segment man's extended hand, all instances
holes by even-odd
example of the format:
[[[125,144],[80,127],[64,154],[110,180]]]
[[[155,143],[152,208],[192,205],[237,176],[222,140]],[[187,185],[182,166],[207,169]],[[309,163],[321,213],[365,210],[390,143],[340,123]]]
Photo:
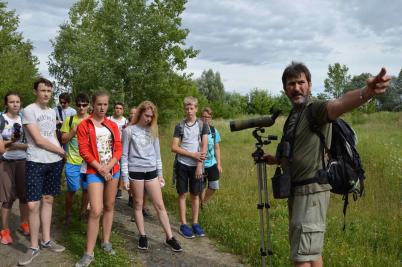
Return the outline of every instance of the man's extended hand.
[[[383,67],[379,73],[375,76],[368,79],[366,88],[366,93],[368,97],[371,97],[380,94],[384,93],[389,85],[391,78],[389,75],[386,75],[386,69]]]

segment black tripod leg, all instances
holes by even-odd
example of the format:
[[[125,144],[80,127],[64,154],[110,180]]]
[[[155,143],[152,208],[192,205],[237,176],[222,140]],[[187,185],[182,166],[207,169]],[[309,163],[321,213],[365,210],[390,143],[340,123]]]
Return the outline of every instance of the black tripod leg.
[[[267,253],[269,262],[269,266],[272,266],[272,261],[271,257],[273,254],[271,248],[271,231],[269,221],[269,208],[270,208],[268,191],[267,178],[267,174],[266,165],[264,162],[262,167],[261,165],[263,176],[262,174],[263,180],[263,188],[264,198],[265,218],[266,226],[267,232],[266,230],[267,236],[266,235],[267,245]]]
[[[257,208],[259,212],[260,226],[260,251],[262,259],[262,266],[265,267],[266,265],[266,258],[267,254],[265,248],[265,233],[264,214],[263,216],[264,210],[264,204],[262,198],[264,181],[264,175],[263,168],[261,163],[256,163],[257,169],[258,189],[258,201]],[[264,166],[265,168],[265,164],[264,162]]]

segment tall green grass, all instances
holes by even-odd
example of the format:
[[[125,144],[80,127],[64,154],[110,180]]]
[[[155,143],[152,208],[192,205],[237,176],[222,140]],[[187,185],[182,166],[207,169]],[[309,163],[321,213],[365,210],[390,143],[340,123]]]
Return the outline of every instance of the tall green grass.
[[[347,230],[342,232],[343,220],[342,208],[343,202],[340,195],[332,195],[327,220],[327,229],[323,256],[326,266],[400,266],[402,258],[401,203],[402,159],[402,113],[378,113],[367,115],[354,113],[347,116],[346,120],[351,122],[359,137],[358,147],[366,172],[366,189],[364,197],[356,202],[351,201],[347,212]],[[257,208],[258,196],[256,168],[251,156],[255,148],[251,129],[233,133],[229,132],[228,121],[219,120],[214,122],[222,137],[221,145],[223,172],[221,179],[221,188],[214,196],[208,208],[201,211],[200,221],[209,237],[213,239],[226,250],[243,256],[245,263],[254,266],[261,266],[259,220]],[[289,266],[288,223],[287,204],[285,200],[276,200],[272,198],[270,182],[274,168],[267,165],[270,202],[269,217],[272,233],[273,266]],[[174,154],[170,150],[174,124],[161,130],[161,145],[165,179],[170,185]],[[169,210],[177,211],[177,194],[171,186],[166,186],[164,198]],[[280,117],[274,126],[266,129],[266,134],[275,134],[280,137],[285,118]],[[277,141],[272,144],[264,147],[265,152],[275,152]]]

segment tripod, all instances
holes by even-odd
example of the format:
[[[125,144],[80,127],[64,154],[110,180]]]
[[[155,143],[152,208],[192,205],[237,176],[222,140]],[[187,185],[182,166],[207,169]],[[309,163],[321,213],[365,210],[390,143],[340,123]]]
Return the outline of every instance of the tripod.
[[[268,255],[269,266],[272,266],[272,257],[273,253],[271,249],[271,244],[269,218],[269,209],[270,207],[268,195],[267,179],[267,175],[266,164],[263,158],[264,152],[262,147],[271,143],[271,140],[277,140],[277,136],[269,135],[266,137],[264,137],[258,133],[265,133],[265,128],[258,127],[253,130],[253,136],[257,141],[256,145],[256,150],[251,154],[256,164],[257,168],[258,190],[258,201],[257,208],[259,212],[260,228],[260,236],[261,240],[260,247],[260,251],[262,259],[262,266],[265,267],[266,265],[266,258]],[[264,214],[264,207],[265,209],[265,217]],[[265,236],[265,232],[267,233]]]

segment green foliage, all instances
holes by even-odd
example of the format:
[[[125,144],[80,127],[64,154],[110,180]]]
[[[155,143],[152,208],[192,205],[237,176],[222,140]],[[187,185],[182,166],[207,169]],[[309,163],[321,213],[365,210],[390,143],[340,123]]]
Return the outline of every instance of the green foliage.
[[[248,113],[251,114],[261,114],[259,115],[268,114],[271,110],[271,109],[274,105],[274,100],[273,98],[267,90],[254,88],[248,95],[249,100],[248,107]]]
[[[50,73],[56,77],[61,86],[72,90],[73,94],[81,91],[90,92],[103,87],[111,93],[111,101],[122,101],[131,106],[135,105],[144,100],[152,100],[162,110],[161,119],[165,120],[177,112],[184,97],[191,94],[197,96],[197,92],[186,74],[181,72],[186,69],[186,59],[196,57],[197,51],[192,48],[184,48],[188,30],[181,27],[182,23],[180,15],[184,10],[185,0],[171,1],[115,0],[81,0],[72,6],[69,13],[70,22],[61,25],[59,34],[52,43],[54,50],[51,55],[49,69]]]
[[[378,101],[379,107],[380,110],[389,111],[401,111],[402,109],[402,68],[399,73],[398,77],[392,77],[391,81],[390,86],[386,92],[385,94],[376,97]]]
[[[34,95],[32,94],[33,84],[34,81],[38,75],[37,64],[38,66],[38,61],[36,57],[32,55],[33,46],[29,41],[25,41],[21,33],[17,32],[19,21],[19,19],[14,10],[12,11],[7,10],[6,2],[0,1],[0,66],[0,99],[2,100],[7,91],[11,90],[19,92],[24,103],[27,104],[34,101]],[[2,107],[4,101],[0,101],[0,107]]]
[[[218,72],[214,73],[212,69],[208,69],[210,70],[204,70],[200,78],[196,79],[195,82],[200,93],[205,96],[208,101],[211,102],[222,102],[224,99],[225,95],[224,86],[221,80],[220,73]]]
[[[327,94],[325,93],[319,93],[318,95],[317,93],[316,99],[319,100],[329,100],[329,98]]]
[[[340,65],[339,63],[335,63],[334,65],[330,65],[329,64],[327,76],[329,77],[324,80],[325,91],[326,93],[334,98],[338,98],[339,97],[347,90],[350,79],[351,79],[349,74],[348,76],[348,72],[349,68],[344,65]]]
[[[283,92],[282,90],[280,95],[273,98],[274,100],[273,108],[277,110],[281,110],[282,114],[289,114],[292,108],[291,102],[289,100],[284,91]]]

